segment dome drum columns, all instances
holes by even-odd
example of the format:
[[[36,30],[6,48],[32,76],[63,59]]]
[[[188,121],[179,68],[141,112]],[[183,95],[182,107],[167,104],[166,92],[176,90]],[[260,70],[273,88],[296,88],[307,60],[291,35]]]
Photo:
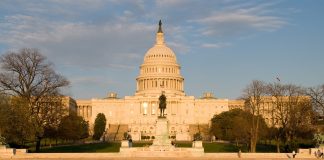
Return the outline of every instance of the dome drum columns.
[[[159,89],[164,90],[162,89],[171,90],[175,90],[184,92],[183,91],[183,79],[179,78],[172,79],[170,78],[148,78],[146,79],[138,79],[137,82],[137,91],[141,91],[153,89]]]

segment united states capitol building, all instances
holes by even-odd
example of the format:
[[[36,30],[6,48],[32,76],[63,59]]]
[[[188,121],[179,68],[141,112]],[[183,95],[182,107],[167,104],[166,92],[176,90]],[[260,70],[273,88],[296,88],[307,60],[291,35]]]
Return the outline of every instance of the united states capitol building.
[[[154,46],[147,51],[144,57],[144,61],[140,67],[139,74],[136,78],[136,91],[134,95],[122,98],[118,98],[116,93],[109,93],[107,97],[100,99],[76,100],[77,106],[77,113],[88,121],[92,127],[98,113],[102,113],[106,116],[107,122],[105,138],[111,140],[120,140],[126,131],[131,135],[133,140],[154,139],[156,120],[160,113],[159,108],[159,97],[163,92],[167,98],[167,107],[165,111],[168,122],[169,134],[171,138],[178,140],[192,140],[194,133],[201,132],[205,138],[208,137],[208,128],[212,117],[216,114],[235,108],[243,108],[244,101],[239,100],[219,99],[214,97],[212,93],[204,93],[202,97],[198,98],[187,95],[184,91],[184,78],[181,74],[181,66],[178,64],[176,54],[167,45],[164,39],[164,34],[162,30],[162,24],[160,23],[158,29]]]

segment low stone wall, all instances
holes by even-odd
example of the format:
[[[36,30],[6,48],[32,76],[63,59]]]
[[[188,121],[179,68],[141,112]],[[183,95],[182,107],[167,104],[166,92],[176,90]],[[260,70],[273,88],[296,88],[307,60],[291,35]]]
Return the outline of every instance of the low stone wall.
[[[3,155],[13,155],[14,153],[14,149],[10,148],[6,148],[6,146],[0,146],[0,154]]]
[[[202,148],[170,148],[165,150],[161,150],[154,147],[143,147],[125,148],[121,147],[120,150],[120,155],[126,157],[203,157],[204,155],[204,149]]]
[[[27,149],[22,149],[8,148],[5,146],[0,146],[0,159],[3,158],[9,158],[14,156],[15,155],[23,155],[27,153]]]
[[[29,153],[25,154],[20,154],[12,156],[11,159],[73,159],[85,159],[104,158],[108,158],[121,157],[119,153]]]
[[[288,159],[293,158],[292,153],[229,153],[204,153],[204,148],[170,148],[170,150],[156,150],[156,148],[144,147],[130,147],[132,148],[125,147],[121,147],[119,153],[27,153],[26,149],[15,149],[3,147],[0,150],[0,159],[73,159],[109,159],[114,158],[112,159],[122,158],[120,159],[129,158],[164,158],[162,157],[186,159],[190,157],[194,158],[205,159]],[[311,151],[317,151],[318,148],[314,149],[300,149],[295,157],[295,158],[300,159],[315,159],[315,157]]]
[[[298,153],[301,154],[311,154],[312,153],[312,149],[311,148],[309,149],[298,149]]]
[[[27,153],[27,149],[15,149],[14,152],[14,154],[26,154]]]
[[[206,153],[200,156],[194,156],[177,151],[173,152],[148,152],[144,153],[143,151],[137,151],[137,154],[126,155],[122,153],[35,153],[19,154],[11,156],[4,157],[0,154],[0,159],[4,158],[11,159],[116,159],[121,158],[119,159],[140,158],[161,158],[165,157],[179,159],[190,159],[189,157],[201,159],[289,159],[293,157],[290,157],[291,153],[242,153],[240,158],[238,158],[238,153]],[[295,159],[316,159],[315,156],[305,156],[297,154]]]

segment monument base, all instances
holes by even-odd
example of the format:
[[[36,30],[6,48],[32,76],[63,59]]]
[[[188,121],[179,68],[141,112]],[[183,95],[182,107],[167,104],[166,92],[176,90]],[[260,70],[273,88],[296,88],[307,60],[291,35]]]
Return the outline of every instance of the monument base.
[[[129,141],[127,140],[122,140],[121,143],[121,147],[127,148],[131,146],[129,146]]]
[[[169,134],[168,119],[167,121],[166,117],[160,117],[157,119],[156,126],[155,138],[152,145],[153,146],[160,147],[164,146],[165,147],[171,147],[171,140],[169,138]]]
[[[194,146],[196,147],[192,148],[180,148],[176,147],[171,144],[171,140],[169,138],[169,132],[168,121],[166,117],[158,117],[157,121],[156,122],[156,133],[155,138],[152,145],[148,147],[133,147],[129,148],[123,147],[120,148],[120,153],[122,156],[131,157],[201,157],[205,155],[204,152],[204,148],[203,148],[201,143]]]
[[[169,147],[164,147],[158,148],[160,147],[155,147],[149,146],[151,147],[140,147],[124,148],[120,148],[120,152],[118,153],[122,156],[129,157],[202,157],[205,155],[204,150],[203,148],[181,148],[175,147],[167,148]]]

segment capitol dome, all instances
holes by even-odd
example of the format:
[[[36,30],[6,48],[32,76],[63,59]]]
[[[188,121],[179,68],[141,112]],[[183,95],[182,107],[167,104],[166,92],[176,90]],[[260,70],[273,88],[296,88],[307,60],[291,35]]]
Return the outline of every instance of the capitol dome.
[[[146,95],[159,96],[163,91],[167,95],[184,95],[183,86],[184,79],[180,73],[180,66],[177,62],[176,56],[174,52],[165,44],[164,39],[164,34],[162,30],[162,24],[160,20],[159,24],[159,28],[156,34],[156,42],[153,47],[148,50],[145,55],[143,64],[140,67],[140,74],[137,78],[137,86],[136,95]]]
[[[165,45],[155,45],[155,46],[149,49],[146,54],[144,58],[144,63],[153,63],[160,62],[173,63],[177,63],[175,54],[170,48]]]

